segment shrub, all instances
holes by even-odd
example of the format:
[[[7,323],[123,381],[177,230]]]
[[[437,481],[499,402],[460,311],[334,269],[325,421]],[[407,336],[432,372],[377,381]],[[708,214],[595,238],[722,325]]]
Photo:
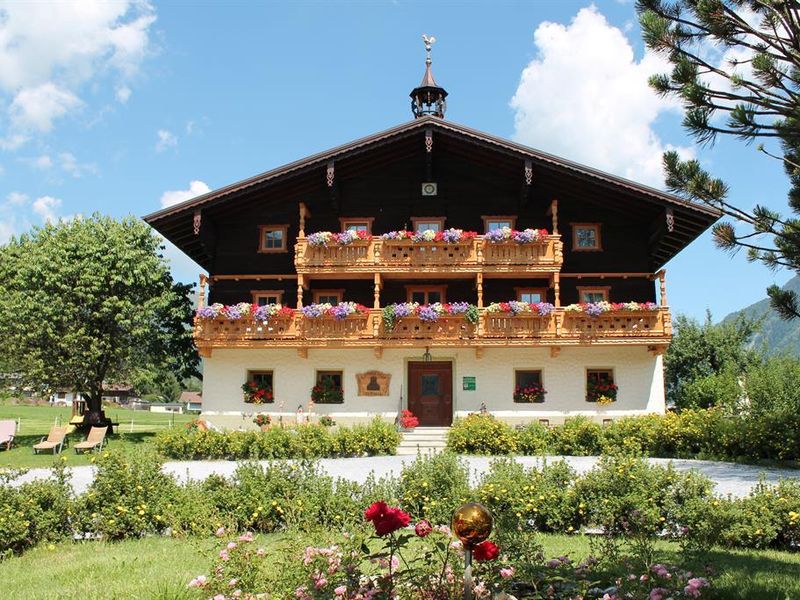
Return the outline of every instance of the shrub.
[[[517,449],[520,454],[529,455],[536,455],[546,453],[552,444],[551,440],[552,436],[550,430],[546,427],[537,423],[529,423],[516,431]]]
[[[582,456],[599,454],[600,448],[600,443],[602,432],[600,425],[586,417],[579,416],[566,419],[564,424],[553,431],[553,450],[556,454]]]
[[[58,460],[53,470],[53,474],[49,479],[27,483],[14,487],[7,485],[21,473],[0,474],[0,560],[8,553],[18,553],[43,541],[54,541],[66,537],[70,531],[69,522],[73,507],[63,461]]]
[[[514,454],[518,448],[515,434],[509,425],[498,420],[494,416],[475,413],[456,421],[449,431],[447,441],[449,448],[457,453],[476,454]]]
[[[465,463],[452,453],[442,453],[437,455],[427,456],[420,456],[410,464],[406,465],[401,472],[398,492],[403,508],[416,518],[424,518],[435,523],[449,523],[455,507],[468,500],[471,494],[469,486],[469,471]]]

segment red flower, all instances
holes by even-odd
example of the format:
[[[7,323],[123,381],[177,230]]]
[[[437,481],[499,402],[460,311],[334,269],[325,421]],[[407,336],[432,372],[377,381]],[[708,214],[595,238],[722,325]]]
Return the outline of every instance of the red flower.
[[[422,538],[426,537],[428,535],[432,532],[432,527],[428,521],[423,519],[418,522],[415,526],[415,531],[416,535]]]
[[[398,508],[389,507],[384,501],[379,501],[374,503],[365,510],[364,515],[365,520],[373,522],[377,536],[382,536],[386,535],[408,525],[410,521],[410,516],[406,513]]]
[[[500,551],[499,547],[494,543],[487,540],[475,546],[472,551],[473,558],[477,561],[486,561],[495,560],[498,558]]]

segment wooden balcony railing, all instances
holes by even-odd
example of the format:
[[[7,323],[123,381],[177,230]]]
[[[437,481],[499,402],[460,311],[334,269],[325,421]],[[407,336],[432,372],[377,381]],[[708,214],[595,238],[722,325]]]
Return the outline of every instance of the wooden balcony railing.
[[[376,273],[409,272],[431,272],[444,271],[469,273],[478,272],[549,272],[558,271],[563,263],[563,246],[559,235],[549,235],[540,243],[533,244],[501,243],[491,243],[479,237],[462,243],[448,243],[442,242],[416,243],[409,240],[383,240],[378,238],[367,241],[357,241],[347,245],[314,246],[309,245],[306,238],[298,238],[295,247],[295,267],[298,274],[314,274],[355,272]]]
[[[327,317],[307,318],[298,312],[292,317],[271,320],[265,323],[247,319],[232,321],[225,319],[195,319],[194,340],[203,355],[214,348],[259,347],[296,347],[301,348],[330,346],[351,347],[387,347],[412,345],[485,347],[500,346],[559,346],[563,345],[644,344],[663,347],[669,342],[672,332],[669,308],[661,307],[652,311],[605,313],[595,317],[558,309],[548,316],[525,314],[514,316],[482,310],[477,324],[471,324],[462,316],[443,316],[434,322],[426,322],[416,318],[399,319],[392,330],[388,330],[383,322],[381,310],[371,310],[366,314],[339,320]]]

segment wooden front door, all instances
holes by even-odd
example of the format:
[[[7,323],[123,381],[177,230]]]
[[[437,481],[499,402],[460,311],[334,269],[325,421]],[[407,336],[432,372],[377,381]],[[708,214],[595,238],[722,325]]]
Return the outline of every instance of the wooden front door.
[[[450,426],[452,422],[452,362],[409,362],[408,367],[408,409],[418,417],[420,426]]]

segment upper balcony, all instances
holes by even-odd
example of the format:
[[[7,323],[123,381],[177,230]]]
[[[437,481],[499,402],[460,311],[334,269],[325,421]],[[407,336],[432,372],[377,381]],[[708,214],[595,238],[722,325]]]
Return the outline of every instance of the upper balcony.
[[[441,274],[508,273],[529,274],[558,272],[563,264],[563,248],[560,235],[547,235],[535,243],[520,244],[513,242],[493,243],[481,236],[456,243],[440,242],[416,242],[409,240],[386,240],[378,238],[355,241],[345,245],[312,246],[305,237],[298,238],[295,247],[295,267],[298,274],[308,275],[361,274],[391,274],[432,273]]]

